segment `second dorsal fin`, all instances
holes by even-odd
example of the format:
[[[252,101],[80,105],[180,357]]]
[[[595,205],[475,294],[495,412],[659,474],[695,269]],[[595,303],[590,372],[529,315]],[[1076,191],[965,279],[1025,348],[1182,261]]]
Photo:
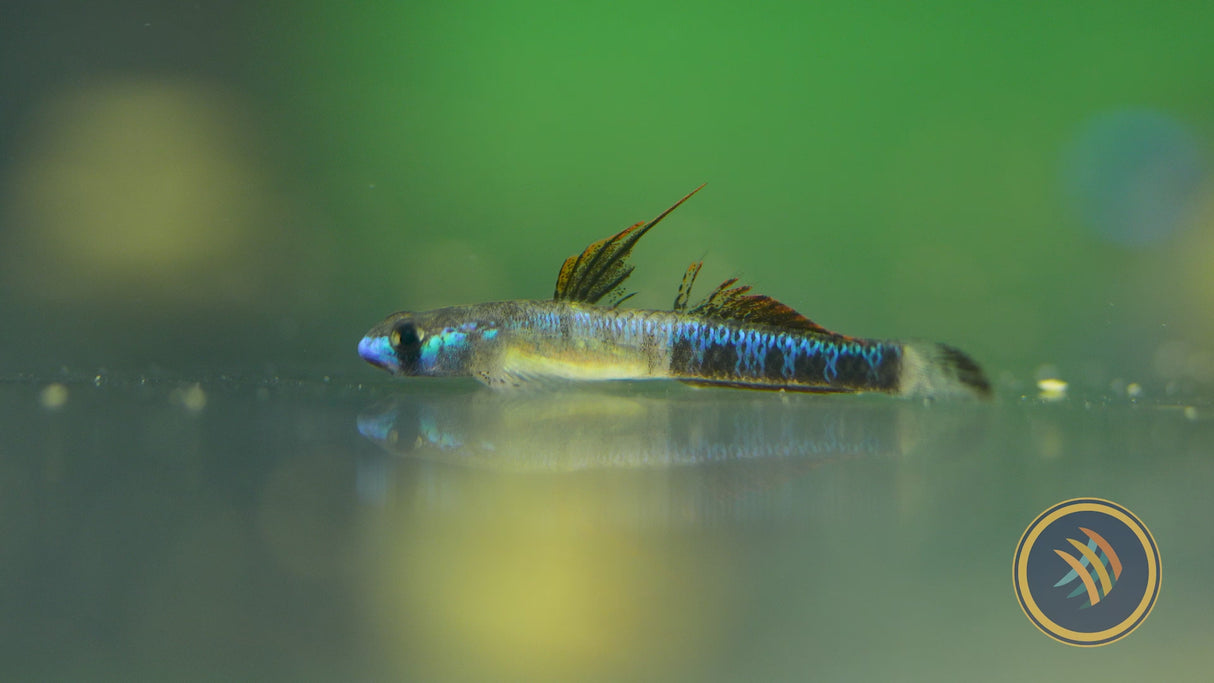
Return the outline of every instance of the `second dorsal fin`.
[[[703,265],[703,261],[698,261],[692,263],[685,272],[677,293],[673,308],[674,311],[679,312],[686,311],[692,287]]]
[[[608,238],[594,242],[579,255],[569,257],[562,265],[554,291],[554,300],[576,301],[593,304],[618,289],[634,270],[634,266],[627,263],[627,259],[636,243],[653,227],[704,186],[701,185],[651,221],[638,223]]]
[[[737,285],[738,279],[732,278],[722,283],[704,300],[688,310],[687,305],[691,289],[703,263],[695,262],[687,269],[675,300],[674,311],[687,311],[691,314],[799,330],[804,330],[837,336],[842,336],[819,325],[785,304],[769,296],[748,293],[753,289],[748,285]]]

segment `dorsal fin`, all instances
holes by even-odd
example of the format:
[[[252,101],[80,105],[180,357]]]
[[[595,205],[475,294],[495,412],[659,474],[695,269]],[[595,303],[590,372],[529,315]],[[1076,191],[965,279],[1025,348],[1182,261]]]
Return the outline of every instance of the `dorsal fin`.
[[[682,312],[687,309],[690,293],[696,279],[703,265],[703,261],[697,261],[692,263],[687,269],[680,284],[673,307],[674,312]]]
[[[690,310],[692,314],[800,330],[804,330],[837,336],[843,336],[824,328],[785,304],[771,297],[764,295],[748,294],[752,288],[748,285],[737,285],[738,278],[731,278],[720,285],[703,301]],[[687,272],[693,282],[699,271],[698,264],[694,264]],[[683,290],[685,285],[689,293],[690,287],[686,276],[680,290],[680,297],[684,296]]]
[[[614,291],[629,277],[634,269],[626,260],[638,240],[675,209],[701,189],[702,185],[689,193],[668,209],[647,223],[638,223],[608,238],[594,242],[579,255],[568,257],[561,267],[553,296],[554,300],[576,301],[593,304]]]

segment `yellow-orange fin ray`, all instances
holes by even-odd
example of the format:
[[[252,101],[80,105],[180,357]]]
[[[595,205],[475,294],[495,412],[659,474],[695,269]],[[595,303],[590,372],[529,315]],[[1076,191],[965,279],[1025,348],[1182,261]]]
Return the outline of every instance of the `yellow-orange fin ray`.
[[[634,246],[647,232],[704,186],[700,185],[651,221],[637,223],[611,237],[594,242],[580,254],[566,259],[560,270],[552,299],[582,302],[593,304],[619,288],[635,269],[627,260]]]
[[[1119,579],[1122,569],[1122,564],[1118,556],[1110,544],[1099,534],[1087,528],[1079,527],[1079,530],[1093,540],[1106,556],[1109,559],[1114,578]]]
[[[1088,595],[1090,604],[1095,606],[1100,600],[1100,596],[1096,585],[1091,575],[1076,558],[1063,551],[1055,549],[1054,552],[1061,558],[1074,570],[1085,585]]]
[[[1112,583],[1107,570],[1094,551],[1085,544],[1076,540],[1067,538],[1068,542],[1080,552],[1088,560],[1090,564],[1095,570],[1099,579],[1103,594],[1107,596],[1112,587]]]

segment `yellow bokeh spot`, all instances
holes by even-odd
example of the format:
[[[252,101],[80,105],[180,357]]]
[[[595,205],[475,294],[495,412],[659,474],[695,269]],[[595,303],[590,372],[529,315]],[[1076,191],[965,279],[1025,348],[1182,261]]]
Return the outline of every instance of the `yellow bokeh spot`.
[[[410,508],[406,517],[386,519],[374,532],[376,546],[388,540],[389,548],[369,588],[381,626],[385,651],[399,658],[399,666],[418,679],[442,677],[457,671],[470,680],[574,680],[593,670],[609,678],[623,674],[642,660],[657,670],[684,665],[720,637],[721,600],[729,597],[718,590],[706,590],[705,583],[719,585],[731,565],[727,562],[693,567],[688,563],[700,555],[653,548],[647,535],[599,517],[614,502],[561,477],[476,476],[459,497],[471,495],[477,502],[464,508],[426,511]]]
[[[43,388],[39,395],[39,401],[43,408],[53,411],[61,408],[66,404],[69,394],[69,390],[65,385],[56,382],[50,384]]]
[[[12,230],[6,240],[3,258],[6,274],[31,294],[52,298],[85,297],[136,291],[142,299],[178,295],[204,296],[207,288],[191,287],[185,282],[238,257],[263,219],[258,177],[234,115],[237,105],[221,91],[193,84],[151,80],[106,82],[59,93],[43,103],[6,185],[0,188]]]

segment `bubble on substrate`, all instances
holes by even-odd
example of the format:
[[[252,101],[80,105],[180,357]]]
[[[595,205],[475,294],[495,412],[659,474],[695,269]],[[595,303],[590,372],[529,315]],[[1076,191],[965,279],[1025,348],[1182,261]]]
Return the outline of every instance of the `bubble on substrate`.
[[[1209,163],[1200,139],[1183,124],[1165,112],[1149,109],[1122,109],[1102,113],[1086,121],[1066,152],[1063,167],[1063,182],[1084,223],[1103,239],[1125,246],[1137,247],[1162,242],[1192,219],[1209,175]]]
[[[1051,402],[1060,401],[1066,398],[1069,385],[1066,381],[1056,378],[1045,378],[1038,380],[1037,384],[1039,392],[1038,397],[1043,400]]]

